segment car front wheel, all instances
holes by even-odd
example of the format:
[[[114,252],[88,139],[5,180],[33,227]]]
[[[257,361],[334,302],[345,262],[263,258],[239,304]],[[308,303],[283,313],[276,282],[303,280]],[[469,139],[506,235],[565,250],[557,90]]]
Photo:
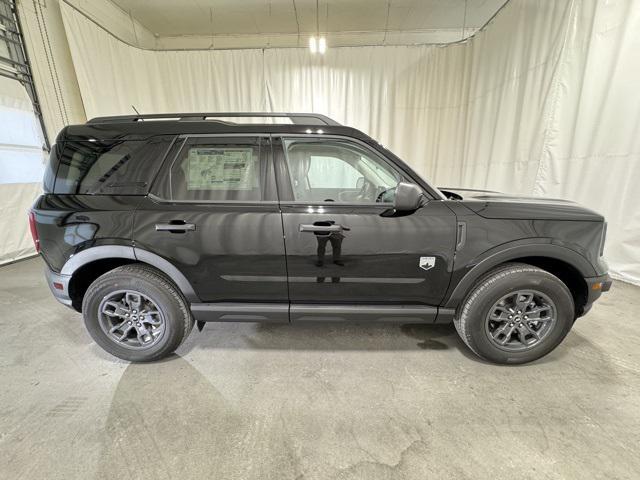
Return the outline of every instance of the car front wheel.
[[[557,347],[571,329],[575,318],[573,297],[565,284],[551,273],[529,265],[512,263],[499,267],[482,278],[467,296],[457,313],[454,323],[462,339],[472,351],[483,358],[496,363],[507,364],[519,364],[534,361],[544,356]]]

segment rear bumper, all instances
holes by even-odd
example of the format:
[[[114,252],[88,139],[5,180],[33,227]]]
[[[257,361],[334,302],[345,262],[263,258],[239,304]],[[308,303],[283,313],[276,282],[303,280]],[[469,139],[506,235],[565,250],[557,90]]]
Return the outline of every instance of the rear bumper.
[[[72,301],[69,295],[69,282],[72,276],[59,274],[46,267],[45,268],[45,275],[47,283],[54,297],[61,303],[68,307],[72,308]]]
[[[582,311],[579,316],[586,314],[590,309],[595,301],[601,296],[601,294],[610,290],[612,283],[611,277],[607,274],[599,276],[585,278],[587,285],[587,301]]]

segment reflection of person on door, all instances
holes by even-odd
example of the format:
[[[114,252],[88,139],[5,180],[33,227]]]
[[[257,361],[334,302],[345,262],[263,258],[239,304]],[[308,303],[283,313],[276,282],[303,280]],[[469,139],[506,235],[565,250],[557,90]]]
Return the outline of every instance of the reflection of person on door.
[[[341,248],[342,242],[345,237],[341,231],[337,232],[330,232],[328,235],[321,232],[315,232],[317,243],[318,241],[317,252],[317,256],[316,265],[320,267],[324,265],[327,243],[330,243],[332,248],[332,253],[333,263],[340,266],[344,266],[341,256]],[[315,222],[314,225],[319,226],[330,226],[336,223],[333,221],[323,221],[321,222]],[[351,230],[344,226],[341,230],[346,231]]]

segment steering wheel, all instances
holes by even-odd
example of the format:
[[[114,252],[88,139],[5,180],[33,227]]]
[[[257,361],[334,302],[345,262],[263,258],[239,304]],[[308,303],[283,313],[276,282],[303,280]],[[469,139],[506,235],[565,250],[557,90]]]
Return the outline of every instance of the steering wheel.
[[[369,201],[375,198],[376,194],[376,187],[369,181],[365,179],[364,183],[357,196],[357,199],[364,202]]]

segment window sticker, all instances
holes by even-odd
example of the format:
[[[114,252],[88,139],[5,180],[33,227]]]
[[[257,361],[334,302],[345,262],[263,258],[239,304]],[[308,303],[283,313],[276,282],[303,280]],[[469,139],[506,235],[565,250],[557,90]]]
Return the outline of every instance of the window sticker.
[[[191,148],[188,153],[187,172],[187,190],[250,190],[254,188],[256,178],[252,147],[247,148]]]

